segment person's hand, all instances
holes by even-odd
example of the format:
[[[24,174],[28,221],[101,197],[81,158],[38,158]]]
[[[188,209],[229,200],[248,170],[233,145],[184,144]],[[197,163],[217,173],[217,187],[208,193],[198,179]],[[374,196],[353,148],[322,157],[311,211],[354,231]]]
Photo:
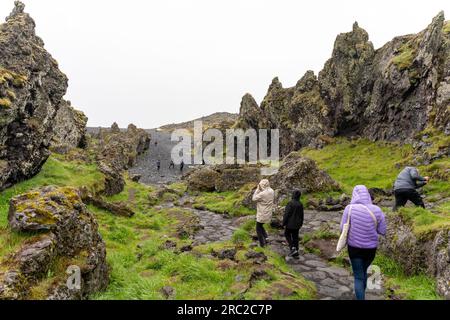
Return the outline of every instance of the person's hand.
[[[431,177],[428,176],[424,177],[424,178],[427,184],[430,180],[430,178]]]

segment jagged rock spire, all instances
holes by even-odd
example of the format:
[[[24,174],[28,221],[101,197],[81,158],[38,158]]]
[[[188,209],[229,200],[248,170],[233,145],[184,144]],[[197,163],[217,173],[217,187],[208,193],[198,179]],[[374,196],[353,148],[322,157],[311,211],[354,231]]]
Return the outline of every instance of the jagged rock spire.
[[[15,7],[13,9],[9,16],[8,16],[6,20],[7,20],[16,16],[17,15],[24,13],[25,5],[23,2],[17,0],[17,1],[14,2]]]

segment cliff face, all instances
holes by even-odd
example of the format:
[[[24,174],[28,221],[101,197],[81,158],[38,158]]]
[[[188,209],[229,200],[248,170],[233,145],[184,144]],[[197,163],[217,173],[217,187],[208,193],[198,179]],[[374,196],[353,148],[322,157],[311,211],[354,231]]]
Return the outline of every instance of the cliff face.
[[[351,32],[337,35],[332,55],[317,78],[311,70],[292,88],[283,88],[277,77],[273,80],[266,96],[259,107],[249,94],[245,95],[242,101],[238,126],[245,128],[280,128],[280,149],[283,155],[307,145],[318,143],[320,135],[337,135],[354,134],[373,139],[409,141],[427,126],[432,126],[450,135],[450,113],[449,109],[450,95],[450,22],[446,22],[442,11],[436,16],[428,27],[418,34],[397,37],[378,50],[374,49],[367,33],[355,23]]]
[[[44,43],[35,33],[35,22],[24,10],[24,5],[16,0],[14,10],[6,19],[5,23],[0,25],[0,190],[12,185],[16,182],[31,177],[37,173],[49,155],[49,148],[52,144],[56,146],[63,144],[73,146],[77,146],[84,136],[86,118],[79,112],[75,112],[63,98],[66,92],[68,84],[68,78],[59,70],[57,61],[44,49]],[[78,121],[75,126],[75,117]]]

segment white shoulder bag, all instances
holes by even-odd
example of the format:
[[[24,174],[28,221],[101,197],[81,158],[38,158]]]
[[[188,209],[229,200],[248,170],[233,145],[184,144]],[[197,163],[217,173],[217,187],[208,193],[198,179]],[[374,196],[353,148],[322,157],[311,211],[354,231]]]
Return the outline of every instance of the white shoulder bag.
[[[374,213],[366,206],[365,207],[370,214],[373,220],[374,220],[376,230],[378,227],[378,222],[376,217]]]
[[[352,209],[352,205],[350,205],[349,212],[347,217],[347,221],[343,226],[341,234],[338,241],[336,251],[339,252],[346,246],[347,242],[348,233],[350,225],[350,220]]]

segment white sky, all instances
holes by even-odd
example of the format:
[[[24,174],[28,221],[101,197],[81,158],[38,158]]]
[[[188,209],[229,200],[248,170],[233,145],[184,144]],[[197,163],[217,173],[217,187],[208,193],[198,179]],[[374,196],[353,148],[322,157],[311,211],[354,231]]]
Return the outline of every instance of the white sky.
[[[250,92],[258,102],[262,100],[272,79],[277,75],[285,87],[293,86],[309,68],[318,72],[330,56],[335,38],[338,33],[350,31],[355,20],[367,31],[376,49],[396,36],[421,31],[441,9],[450,15],[450,0],[418,0],[313,0],[309,1],[293,0],[106,0],[24,0],[27,10],[37,22],[37,34],[42,37],[48,51],[59,61],[61,69],[69,76],[69,89],[66,97],[73,105],[87,114],[90,126],[108,126],[116,120],[122,127],[132,122],[141,127],[150,128],[169,123],[189,120],[218,111],[238,112],[241,98],[246,92]],[[0,0],[0,16],[7,17],[13,6],[13,0]]]

